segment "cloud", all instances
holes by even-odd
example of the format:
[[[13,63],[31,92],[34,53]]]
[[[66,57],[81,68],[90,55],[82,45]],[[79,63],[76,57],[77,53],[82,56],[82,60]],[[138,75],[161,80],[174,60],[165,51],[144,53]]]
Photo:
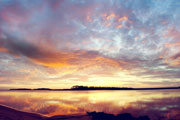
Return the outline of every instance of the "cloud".
[[[7,52],[13,55],[18,56],[24,56],[32,60],[34,63],[50,67],[58,67],[76,65],[89,66],[100,65],[98,64],[104,63],[108,65],[116,66],[120,65],[119,62],[114,59],[104,56],[95,51],[87,51],[83,50],[73,51],[57,51],[59,50],[54,51],[49,49],[43,48],[42,48],[39,46],[34,45],[31,43],[29,43],[24,40],[20,40],[10,36],[5,36],[8,38],[4,39],[0,39],[3,44],[1,44],[1,47],[2,51],[0,52]]]
[[[15,1],[11,0],[7,2],[3,1],[0,2],[0,53],[13,56],[13,58],[8,58],[8,60],[19,57],[25,61],[31,61],[27,63],[32,66],[32,64],[46,68],[58,69],[73,69],[73,71],[80,71],[87,74],[92,73],[99,73],[99,75],[114,75],[119,72],[128,72],[129,75],[138,76],[140,80],[147,78],[160,79],[179,79],[178,72],[180,71],[179,66],[179,53],[180,49],[179,45],[179,28],[180,22],[176,20],[180,19],[179,12],[178,1],[173,2],[167,0],[162,3],[162,1],[152,1],[146,0],[142,2],[129,0],[125,2],[119,1],[100,1],[102,0],[80,1],[63,0],[61,1],[55,0],[46,2],[33,0],[31,2],[27,1]],[[0,66],[4,68],[6,66],[2,65]],[[80,78],[85,75],[79,75]],[[44,68],[40,68],[41,71]]]

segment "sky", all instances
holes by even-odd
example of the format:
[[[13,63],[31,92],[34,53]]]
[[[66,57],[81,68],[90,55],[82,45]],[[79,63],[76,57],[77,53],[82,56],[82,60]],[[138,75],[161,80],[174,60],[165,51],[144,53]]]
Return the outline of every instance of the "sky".
[[[155,87],[180,86],[180,0],[0,0],[0,88],[35,88],[39,87],[58,88],[69,88],[74,85],[121,87]]]

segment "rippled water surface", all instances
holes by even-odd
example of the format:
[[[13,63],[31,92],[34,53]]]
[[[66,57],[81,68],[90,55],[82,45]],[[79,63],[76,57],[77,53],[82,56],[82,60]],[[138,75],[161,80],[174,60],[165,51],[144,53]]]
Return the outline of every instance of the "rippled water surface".
[[[94,111],[110,113],[116,114],[123,113],[130,113],[135,116],[148,115],[152,119],[180,119],[180,90],[156,90],[158,91],[152,90],[146,91],[0,91],[0,104],[8,106],[24,111],[39,113],[47,115],[84,114],[88,111]]]

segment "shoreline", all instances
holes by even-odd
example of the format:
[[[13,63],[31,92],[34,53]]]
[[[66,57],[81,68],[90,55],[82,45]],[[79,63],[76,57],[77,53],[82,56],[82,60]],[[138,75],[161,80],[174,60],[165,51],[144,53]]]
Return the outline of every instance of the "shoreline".
[[[43,115],[38,113],[26,112],[15,109],[7,106],[3,105],[0,104],[0,120],[127,120],[150,120],[150,118],[149,117],[145,115],[145,116],[134,117],[129,113],[122,113],[117,115],[101,112],[87,112],[87,114],[81,115],[83,114],[73,115],[65,115],[47,116]]]
[[[5,105],[1,105],[0,103],[0,120],[91,120],[91,116],[85,115],[87,114],[83,115],[64,115],[48,116],[37,113],[27,112],[15,109]]]
[[[113,91],[111,90],[116,91],[125,91],[123,90],[128,91],[139,90],[137,91],[142,90],[167,90],[180,89],[180,87],[163,87],[161,88],[95,88],[79,89],[58,89],[42,88],[33,89],[25,88],[10,89],[4,90],[0,90],[1,91],[96,91],[94,90],[98,91],[96,90],[101,91],[105,90],[108,91]]]

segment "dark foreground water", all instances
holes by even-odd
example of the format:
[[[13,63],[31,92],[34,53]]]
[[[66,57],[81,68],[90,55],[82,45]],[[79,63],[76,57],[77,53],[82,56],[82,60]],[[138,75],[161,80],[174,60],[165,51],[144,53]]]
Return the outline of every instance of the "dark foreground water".
[[[56,115],[79,114],[86,114],[86,112],[91,112],[93,111],[110,113],[114,114],[125,113],[130,113],[134,116],[148,115],[152,119],[157,120],[155,119],[160,119],[164,120],[165,119],[180,120],[180,90],[149,90],[145,91],[0,91],[0,104],[4,105],[24,111],[31,112],[40,113],[46,115]]]

